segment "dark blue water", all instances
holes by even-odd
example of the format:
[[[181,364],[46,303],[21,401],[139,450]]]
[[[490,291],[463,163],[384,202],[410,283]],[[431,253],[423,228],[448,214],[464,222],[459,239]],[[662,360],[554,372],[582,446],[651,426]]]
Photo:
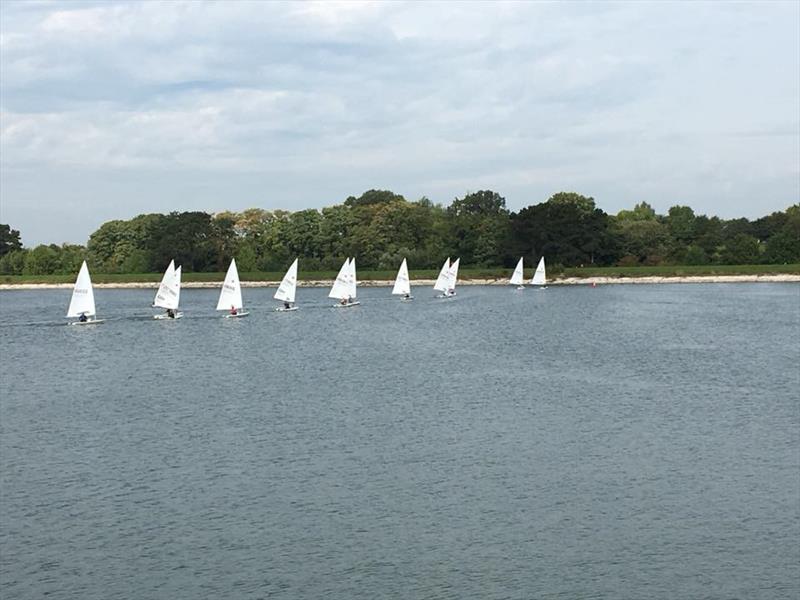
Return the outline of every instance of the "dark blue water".
[[[108,599],[289,598],[798,598],[800,586],[800,286],[792,284],[553,287],[545,291],[463,286],[456,300],[438,301],[419,288],[412,304],[387,298],[388,289],[364,289],[358,309],[330,309],[325,290],[299,289],[300,312],[275,314],[270,290],[244,290],[251,317],[229,321],[214,313],[216,290],[185,290],[181,296],[186,318],[171,323],[150,320],[151,290],[95,290],[99,313],[110,320],[94,328],[63,326],[70,291],[0,292],[0,460],[0,597]]]

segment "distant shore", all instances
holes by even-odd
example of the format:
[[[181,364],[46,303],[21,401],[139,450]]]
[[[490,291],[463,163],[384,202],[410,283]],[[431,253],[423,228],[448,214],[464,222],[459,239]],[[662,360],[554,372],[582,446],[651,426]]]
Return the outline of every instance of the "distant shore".
[[[552,286],[569,285],[653,284],[698,283],[745,283],[749,282],[764,283],[800,283],[800,274],[769,274],[751,275],[742,274],[738,275],[647,276],[639,277],[615,277],[603,276],[581,277],[566,277],[552,280],[547,283]],[[0,283],[0,290],[72,289],[74,283],[24,283]],[[112,283],[94,283],[95,289],[157,289],[159,282],[114,282]],[[508,286],[510,281],[506,278],[497,279],[487,278],[472,278],[457,281],[459,286],[483,285],[494,286]],[[183,289],[211,289],[220,287],[221,281],[187,281],[182,284]],[[318,287],[323,288],[332,287],[333,279],[300,280],[297,287]],[[242,280],[242,287],[251,288],[262,288],[277,287],[281,281],[248,281]],[[359,280],[360,287],[392,287],[394,280]],[[430,287],[435,283],[435,279],[415,279],[411,281],[412,287]]]

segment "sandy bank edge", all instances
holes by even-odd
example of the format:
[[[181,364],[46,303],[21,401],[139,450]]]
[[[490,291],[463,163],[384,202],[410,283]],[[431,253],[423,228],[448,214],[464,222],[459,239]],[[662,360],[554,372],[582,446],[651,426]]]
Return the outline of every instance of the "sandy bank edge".
[[[551,281],[548,285],[583,285],[632,284],[691,283],[732,283],[755,282],[785,282],[796,283],[800,282],[800,274],[766,274],[762,275],[729,275],[652,277],[608,277],[564,278]],[[27,283],[11,284],[0,284],[0,290],[70,289],[75,285],[71,283],[55,284],[37,284]],[[101,289],[156,289],[159,282],[132,282],[128,283],[95,283],[93,287]],[[487,285],[508,286],[510,281],[503,279],[482,279],[460,280],[458,286],[479,285]],[[216,281],[207,282],[184,282],[181,286],[185,289],[205,289],[218,288],[222,282]],[[298,287],[331,287],[334,280],[309,280],[298,282]],[[252,282],[242,281],[242,287],[251,288],[276,287],[279,285],[280,281],[260,281]],[[391,287],[395,282],[388,280],[368,280],[359,282],[360,287]],[[436,280],[430,279],[411,280],[411,285],[415,287],[431,287]]]

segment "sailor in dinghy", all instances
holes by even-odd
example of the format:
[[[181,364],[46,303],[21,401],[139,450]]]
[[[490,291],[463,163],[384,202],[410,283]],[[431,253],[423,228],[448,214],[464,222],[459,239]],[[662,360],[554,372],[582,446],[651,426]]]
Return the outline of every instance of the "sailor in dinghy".
[[[531,281],[531,285],[539,289],[547,289],[546,280],[546,273],[545,260],[543,256],[540,259],[533,277]]]
[[[273,298],[283,301],[283,306],[274,308],[277,312],[284,312],[295,311],[298,307],[294,306],[297,283],[298,259],[296,258],[285,274]]]
[[[68,310],[67,317],[77,317],[78,320],[70,322],[70,325],[86,325],[102,323],[103,319],[91,318],[89,317],[95,317],[96,313],[92,284],[86,261],[83,261],[74,286],[73,292]]]
[[[232,259],[225,277],[221,290],[216,310],[225,310],[230,307],[228,314],[224,315],[227,318],[234,318],[247,316],[250,313],[244,309],[238,270],[236,266],[235,259]]]
[[[153,319],[160,320],[173,320],[182,318],[183,313],[178,310],[180,297],[181,277],[181,266],[176,268],[172,259],[163,276],[154,300],[152,306],[165,309],[165,314],[154,315]]]
[[[357,293],[357,285],[355,263],[355,258],[348,258],[342,266],[333,285],[329,294],[329,298],[339,298],[339,303],[333,306],[338,308],[356,306],[361,303],[356,299]]]
[[[448,256],[441,270],[433,289],[443,292],[436,298],[453,298],[456,294],[455,288],[456,286],[460,257],[451,263]]]
[[[397,274],[394,286],[392,290],[392,295],[401,295],[401,301],[408,301],[413,300],[413,296],[411,295],[410,282],[406,259],[404,257]]]

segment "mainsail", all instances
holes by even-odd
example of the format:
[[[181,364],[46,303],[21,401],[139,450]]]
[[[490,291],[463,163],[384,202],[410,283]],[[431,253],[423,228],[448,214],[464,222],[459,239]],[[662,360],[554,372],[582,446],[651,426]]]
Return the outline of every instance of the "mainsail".
[[[546,280],[545,261],[544,257],[541,257],[533,277],[530,283],[534,285],[539,285],[543,286],[546,285]]]
[[[354,257],[350,259],[350,263],[348,277],[348,297],[351,299],[355,299],[357,295],[357,285],[356,268],[355,259]]]
[[[154,300],[153,306],[168,309],[176,309],[178,306],[180,287],[180,278],[178,277],[177,293],[175,289],[175,277],[176,271],[174,261],[171,260],[168,267],[165,272]]]
[[[76,280],[68,310],[67,317],[78,317],[82,314],[89,316],[96,315],[92,284],[86,261],[83,262]]]
[[[406,259],[404,257],[399,269],[392,292],[393,295],[410,295],[410,282]]]
[[[241,291],[241,287],[238,272],[235,261],[233,258],[225,277],[217,305],[216,310],[228,310],[232,308],[239,310],[243,308],[243,303]]]
[[[523,258],[520,258],[513,273],[509,283],[518,286],[523,284]]]
[[[348,297],[350,287],[348,282],[350,270],[350,259],[348,258],[343,264],[329,293],[329,297],[332,298],[344,299]]]
[[[459,268],[460,258],[457,258],[450,266],[448,273],[448,282],[449,290],[454,290],[457,282],[458,270]]]
[[[295,302],[296,289],[297,283],[298,259],[296,258],[285,274],[274,296],[275,299],[286,302],[293,303]]]
[[[441,269],[437,279],[433,287],[433,289],[443,292],[446,292],[449,288],[449,279],[450,261],[449,256],[444,263]]]

